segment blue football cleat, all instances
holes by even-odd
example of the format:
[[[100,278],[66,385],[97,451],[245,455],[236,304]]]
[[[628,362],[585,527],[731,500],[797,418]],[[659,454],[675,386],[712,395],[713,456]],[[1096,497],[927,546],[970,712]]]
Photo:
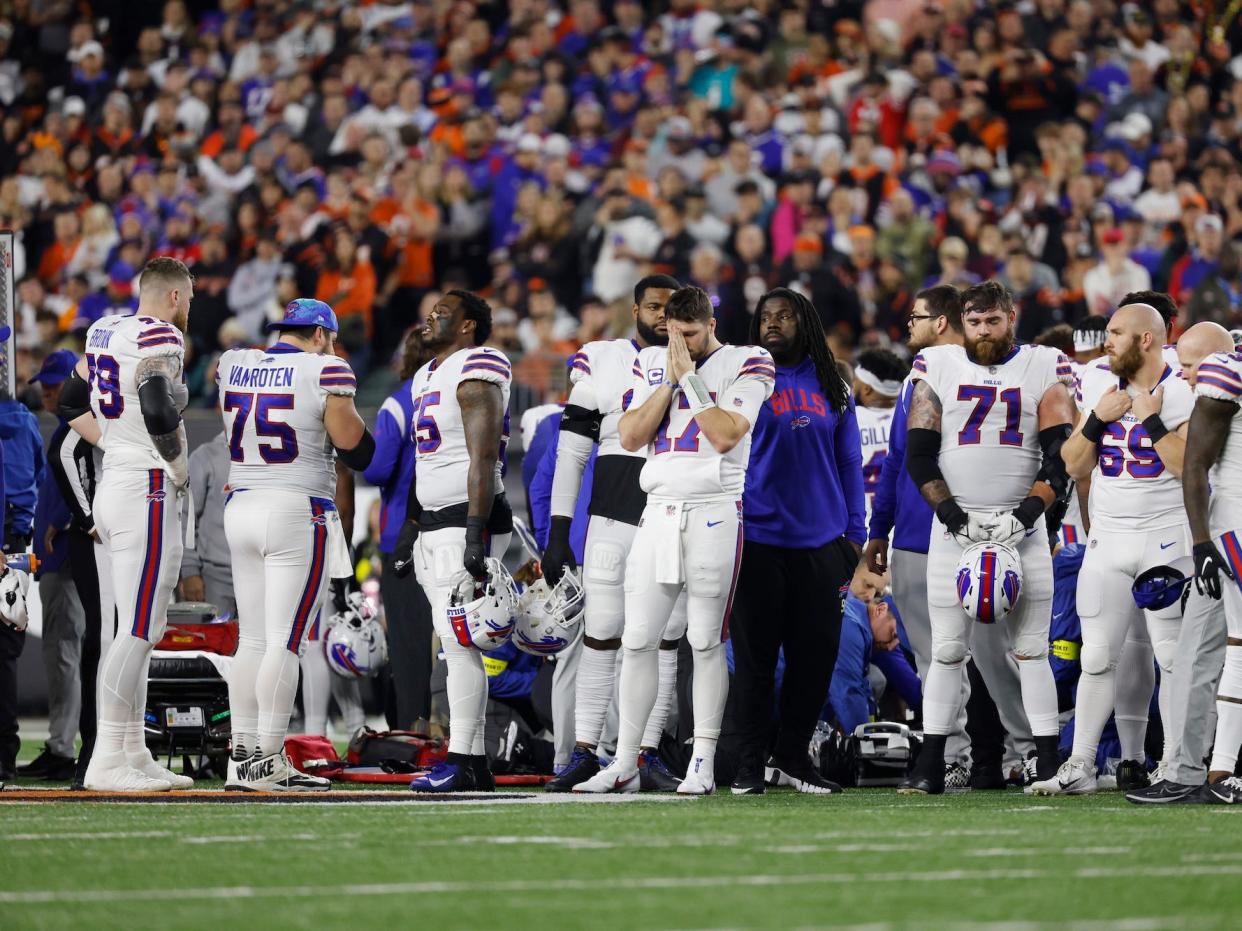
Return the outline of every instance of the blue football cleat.
[[[418,792],[445,792],[468,791],[477,788],[470,765],[442,762],[435,765],[431,770],[416,777],[409,784],[410,790]]]

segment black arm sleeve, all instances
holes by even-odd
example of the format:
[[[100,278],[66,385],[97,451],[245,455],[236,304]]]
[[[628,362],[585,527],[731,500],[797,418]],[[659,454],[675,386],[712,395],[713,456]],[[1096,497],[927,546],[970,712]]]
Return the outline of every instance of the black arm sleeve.
[[[364,425],[364,433],[358,444],[354,448],[347,450],[336,448],[337,455],[345,465],[354,470],[361,471],[368,467],[373,457],[376,445],[373,437],[369,430]]]
[[[75,369],[63,386],[59,399],[58,412],[60,418],[68,422],[90,411],[90,392],[89,385],[81,377]]]
[[[175,432],[182,421],[172,393],[172,384],[164,374],[152,374],[139,388],[140,407],[148,433],[152,436],[162,436]]]
[[[562,413],[561,429],[570,432],[583,436],[598,444],[602,416],[597,410],[590,410],[577,405],[567,405]]]
[[[419,523],[421,515],[421,506],[417,497],[417,467],[413,476],[412,475],[407,497],[406,518],[407,522]]]
[[[1070,480],[1060,453],[1061,447],[1071,434],[1071,428],[1067,423],[1039,431],[1039,441],[1043,456],[1041,467],[1036,477],[1037,481],[1043,481],[1051,487],[1059,499],[1065,497],[1070,488]]]
[[[938,461],[941,442],[941,432],[922,428],[908,430],[907,442],[906,469],[919,489],[930,482],[944,480]]]

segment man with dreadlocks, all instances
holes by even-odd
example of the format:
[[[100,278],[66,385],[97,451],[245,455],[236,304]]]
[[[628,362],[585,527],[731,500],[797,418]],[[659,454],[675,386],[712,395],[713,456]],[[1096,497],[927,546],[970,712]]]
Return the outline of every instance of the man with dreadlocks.
[[[770,352],[777,368],[774,392],[756,422],[744,501],[746,517],[741,575],[731,626],[735,664],[736,716],[741,748],[740,766],[731,787],[734,794],[762,794],[766,784],[786,784],[808,794],[838,793],[841,787],[821,777],[808,760],[808,746],[828,690],[840,638],[844,594],[865,543],[865,506],[860,435],[854,402],[827,345],[818,312],[806,296],[786,288],[775,288],[760,299],[751,325],[751,340]],[[779,725],[765,773],[777,655],[783,645],[786,665],[781,687]]]
[[[1002,630],[1019,672],[1022,700],[1036,746],[1038,779],[1052,778],[1058,767],[1058,701],[1047,656],[1052,594],[1052,565],[1045,528],[1045,510],[1067,489],[1068,479],[1059,451],[1069,434],[1074,411],[1067,387],[1074,380],[1066,357],[1053,348],[1016,344],[1013,298],[1001,283],[990,281],[965,290],[962,316],[964,344],[927,347],[914,359],[911,376],[915,383],[908,420],[906,469],[935,513],[927,563],[927,587],[932,636],[932,661],[925,680],[923,748],[913,773],[897,790],[904,794],[937,794],[945,792],[944,750],[961,700],[961,670],[969,654],[973,623],[956,591],[955,578],[962,551],[973,544],[990,541],[1014,547],[1022,564],[1022,593]],[[981,665],[984,681],[995,695],[1002,682]]]
[[[639,477],[648,498],[625,567],[625,604],[620,681],[618,745],[612,764],[573,790],[579,792],[637,792],[640,782],[637,763],[641,740],[656,698],[658,681],[658,649],[681,591],[687,595],[687,636],[694,655],[694,746],[686,777],[677,788],[679,794],[706,795],[715,789],[714,762],[728,688],[724,641],[742,547],[742,499],[754,424],[773,387],[776,369],[766,349],[722,345],[716,337],[712,301],[702,289],[687,286],[672,293],[665,308],[669,345],[644,348],[634,364],[633,400],[617,425],[622,448],[632,452],[646,448],[649,455]]]

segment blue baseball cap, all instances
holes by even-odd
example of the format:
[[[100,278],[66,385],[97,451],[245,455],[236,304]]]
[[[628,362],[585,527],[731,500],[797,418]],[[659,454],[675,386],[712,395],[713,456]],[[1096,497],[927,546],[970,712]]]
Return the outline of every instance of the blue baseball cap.
[[[59,384],[69,378],[77,362],[77,355],[69,349],[62,349],[53,352],[46,357],[38,374],[31,379],[30,383],[41,383],[49,385]]]
[[[326,303],[315,299],[299,298],[286,305],[284,319],[267,324],[268,331],[319,326],[335,334],[339,329],[337,318],[331,307]]]

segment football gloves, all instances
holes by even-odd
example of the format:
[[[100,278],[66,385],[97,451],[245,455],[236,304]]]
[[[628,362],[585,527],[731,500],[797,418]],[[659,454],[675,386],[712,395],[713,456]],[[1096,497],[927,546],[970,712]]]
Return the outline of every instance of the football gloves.
[[[1216,600],[1220,599],[1222,595],[1220,576],[1221,572],[1232,581],[1235,577],[1228,564],[1217,548],[1214,542],[1210,541],[1194,544],[1192,552],[1195,571],[1195,589],[1201,594]]]
[[[553,516],[551,520],[548,543],[541,561],[542,572],[550,589],[556,587],[567,568],[576,569],[576,562],[570,541],[570,529],[572,518]]]

